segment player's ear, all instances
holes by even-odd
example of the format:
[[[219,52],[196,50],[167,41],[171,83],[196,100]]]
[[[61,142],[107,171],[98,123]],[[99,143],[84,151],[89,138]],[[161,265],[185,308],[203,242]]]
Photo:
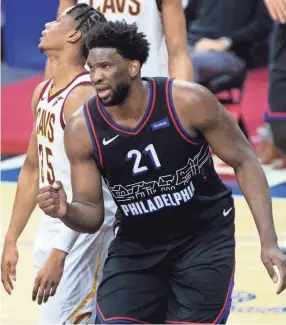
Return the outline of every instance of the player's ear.
[[[133,78],[137,76],[137,75],[140,71],[140,62],[136,60],[134,60],[129,63],[129,74],[131,78]]]
[[[68,32],[67,38],[67,42],[74,43],[78,41],[81,37],[82,36],[81,31],[77,30],[75,30],[71,31],[69,34]]]

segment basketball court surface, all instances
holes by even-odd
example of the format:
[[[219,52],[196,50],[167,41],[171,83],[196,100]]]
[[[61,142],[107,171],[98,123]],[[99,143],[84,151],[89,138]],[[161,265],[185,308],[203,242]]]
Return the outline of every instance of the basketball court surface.
[[[286,324],[286,292],[276,296],[277,286],[270,279],[260,260],[260,250],[259,241],[255,226],[248,207],[236,183],[232,170],[215,158],[216,168],[227,184],[231,186],[235,196],[236,218],[236,272],[232,311],[228,323],[233,324]],[[33,324],[37,323],[38,305],[31,300],[33,283],[32,272],[33,241],[39,222],[39,211],[35,210],[32,217],[18,243],[19,251],[19,262],[17,270],[17,280],[12,296],[8,296],[1,287],[1,324]],[[3,246],[3,237],[8,225],[16,188],[16,182],[20,166],[25,156],[21,156],[2,161],[1,172],[1,205],[2,209],[1,218],[1,250]],[[286,171],[275,171],[270,168],[265,169],[270,184],[273,198],[274,217],[280,244],[286,236]]]

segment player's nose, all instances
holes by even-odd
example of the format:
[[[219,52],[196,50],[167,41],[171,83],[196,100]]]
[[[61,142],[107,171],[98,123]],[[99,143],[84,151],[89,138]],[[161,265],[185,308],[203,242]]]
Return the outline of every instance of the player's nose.
[[[47,22],[45,25],[45,29],[48,29],[50,27],[51,23],[52,22]]]
[[[95,86],[103,82],[104,81],[104,77],[101,71],[101,69],[94,69],[94,70],[91,74],[91,78],[94,85]]]

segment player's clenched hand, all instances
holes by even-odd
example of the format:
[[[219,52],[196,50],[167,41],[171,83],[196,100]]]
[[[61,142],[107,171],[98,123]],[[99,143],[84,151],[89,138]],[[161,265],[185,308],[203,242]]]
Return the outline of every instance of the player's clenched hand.
[[[62,184],[60,181],[56,181],[52,186],[46,186],[41,188],[38,193],[37,200],[39,206],[43,211],[46,214],[54,218],[62,218],[66,215],[67,211],[67,196],[65,192]]]
[[[34,282],[34,285],[32,293],[32,301],[38,300],[38,304],[44,303],[48,301],[49,297],[55,294],[63,273],[65,260],[67,253],[63,251],[54,248],[49,257],[38,273],[36,278]]]
[[[11,291],[12,289],[13,291],[14,287],[12,280],[16,282],[16,267],[18,260],[18,255],[19,257],[18,250],[16,244],[16,242],[11,242],[5,241],[3,249],[1,264],[1,280],[5,290],[9,295],[11,295]]]
[[[278,280],[278,276],[275,271],[274,266],[278,266],[277,267],[279,271],[280,281],[277,291],[277,294],[280,294],[286,287],[286,255],[283,254],[277,245],[273,246],[275,247],[268,247],[266,248],[262,247],[261,255],[261,259],[268,272],[269,275],[275,284]]]
[[[272,19],[278,21],[283,24],[284,23],[286,22],[286,0],[264,0],[266,6]]]

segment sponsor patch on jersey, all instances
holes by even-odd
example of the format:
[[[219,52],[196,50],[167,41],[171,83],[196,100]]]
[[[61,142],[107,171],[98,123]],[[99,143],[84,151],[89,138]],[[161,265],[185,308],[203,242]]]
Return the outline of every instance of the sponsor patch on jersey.
[[[153,131],[163,128],[171,126],[170,125],[168,117],[167,117],[163,119],[155,122],[151,124],[151,127]]]

